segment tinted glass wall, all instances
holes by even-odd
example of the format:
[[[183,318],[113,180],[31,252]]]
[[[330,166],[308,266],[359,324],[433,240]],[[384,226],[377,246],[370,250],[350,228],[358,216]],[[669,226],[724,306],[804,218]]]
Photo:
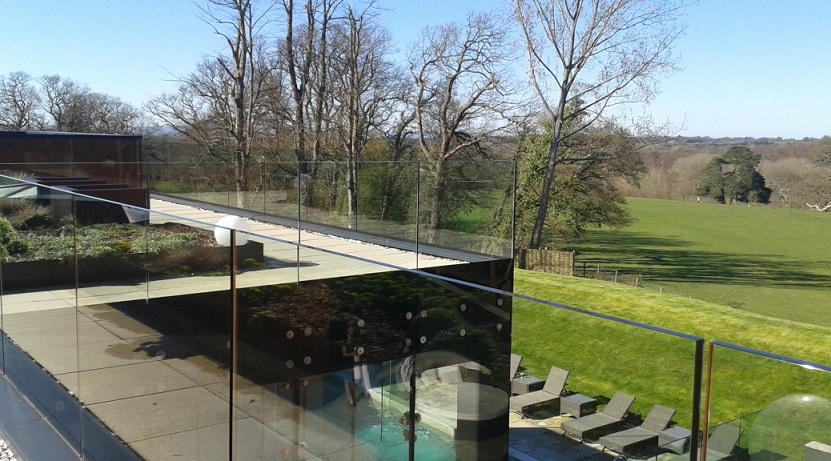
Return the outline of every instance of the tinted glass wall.
[[[18,178],[36,178],[43,184],[65,187],[79,193],[146,208],[148,204],[146,188],[145,171],[142,154],[141,136],[76,134],[72,133],[10,132],[0,132],[0,171]]]

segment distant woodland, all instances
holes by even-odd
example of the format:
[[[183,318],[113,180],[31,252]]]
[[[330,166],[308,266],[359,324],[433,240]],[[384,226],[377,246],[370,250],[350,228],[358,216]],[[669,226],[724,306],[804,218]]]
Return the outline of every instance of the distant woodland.
[[[775,138],[730,138],[684,137],[665,138],[645,147],[640,151],[647,171],[642,175],[638,185],[622,182],[617,185],[625,196],[682,200],[697,200],[696,189],[702,183],[707,164],[714,158],[722,155],[731,147],[743,145],[762,158],[757,170],[764,176],[767,187],[771,188],[770,206],[831,211],[831,137],[826,136],[820,139],[809,138],[798,140]]]

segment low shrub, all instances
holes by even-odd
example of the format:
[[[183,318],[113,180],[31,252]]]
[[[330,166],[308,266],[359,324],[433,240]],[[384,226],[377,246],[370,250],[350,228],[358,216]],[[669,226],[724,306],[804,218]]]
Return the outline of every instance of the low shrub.
[[[170,194],[191,192],[191,188],[185,183],[180,181],[161,181],[152,184],[152,189],[156,192],[164,194]]]
[[[146,227],[138,225],[98,224],[93,226],[77,227],[69,225],[54,229],[29,232],[19,239],[28,245],[25,257],[19,257],[25,253],[9,251],[10,255],[19,255],[15,260],[55,260],[68,261],[75,257],[123,256],[145,254],[152,256],[166,254],[179,250],[184,250],[200,246],[212,246],[216,245],[212,235],[184,226],[158,226]]]
[[[9,256],[25,254],[29,251],[30,247],[29,243],[20,236],[14,228],[10,221],[6,218],[0,217],[0,260],[6,260]]]
[[[32,200],[10,199],[0,199],[0,214],[8,220],[15,229],[22,230],[30,230],[50,226],[52,223],[52,219],[49,215],[49,209],[36,203]]]

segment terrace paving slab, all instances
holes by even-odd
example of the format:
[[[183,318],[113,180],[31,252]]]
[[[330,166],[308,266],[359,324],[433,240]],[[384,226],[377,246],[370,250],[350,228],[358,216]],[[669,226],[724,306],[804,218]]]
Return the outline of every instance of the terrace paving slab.
[[[537,418],[525,418],[515,412],[511,412],[509,418],[509,454],[512,459],[518,461],[550,460],[557,461],[611,461],[615,455],[604,451],[602,446],[592,443],[583,443],[570,437],[565,436],[560,426],[564,422],[574,418],[560,415],[552,416],[548,415]]]
[[[145,319],[149,318],[147,306],[136,303],[129,303],[116,306],[108,304],[95,304],[83,305],[78,307],[78,312],[87,316],[95,320],[109,319],[128,316],[136,318],[141,317]]]
[[[195,382],[158,361],[123,366],[103,368],[94,370],[64,374],[56,376],[68,389],[76,394],[80,399],[88,404],[94,404],[187,388],[198,386]]]
[[[210,358],[200,355],[192,355],[192,356],[168,358],[162,361],[164,365],[187,377],[198,384],[203,386],[223,382],[227,382],[229,378],[229,371],[221,364]]]
[[[97,320],[97,324],[111,333],[120,339],[127,340],[147,337],[164,333],[175,328],[174,326],[168,325],[161,321],[154,321],[157,317],[147,316],[149,318],[138,319],[127,316],[115,316],[111,318]]]
[[[89,409],[106,423],[117,434],[128,443],[219,424],[229,420],[229,408],[225,401],[201,386],[181,389],[88,405]],[[234,419],[240,419],[245,417],[242,412],[234,411]]]
[[[60,295],[60,293],[53,292],[47,297],[42,296],[42,292],[35,292],[33,293],[12,293],[3,295],[3,314],[6,315],[24,312],[44,311],[65,308],[72,308],[76,305],[74,301]]]
[[[228,434],[231,426],[225,422],[187,431],[174,433],[135,442],[131,445],[144,457],[149,460],[171,460],[190,459],[202,461],[226,461],[229,459]],[[313,455],[284,437],[266,428],[250,417],[236,421],[237,433],[242,435],[237,437],[235,459],[257,461],[283,460],[290,461],[301,461],[314,459]]]
[[[71,323],[63,323],[64,318],[60,318],[61,322],[56,324],[49,324],[38,326],[31,326],[24,329],[10,330],[18,333],[13,337],[16,343],[27,349],[50,348],[58,348],[68,346],[74,347],[79,344],[98,343],[116,341],[121,339],[102,326],[86,317],[81,316]]]
[[[263,242],[265,256],[308,267],[313,266],[318,270],[306,272],[300,279],[321,279],[330,277],[331,263],[338,259],[344,259],[346,267],[351,264],[356,274],[363,273],[367,268],[358,261],[346,256],[361,257],[386,264],[400,265],[408,268],[419,268],[462,263],[458,261],[410,252],[411,258],[404,258],[401,265],[403,250],[364,243],[358,241],[321,234],[254,220],[248,220],[251,231],[264,237],[253,236],[252,240]],[[172,222],[177,221],[194,225],[189,219],[198,220],[208,223],[216,223],[224,214],[157,199],[151,199],[151,210],[164,213],[164,215],[151,215],[151,223]],[[283,252],[277,248],[281,244],[297,243],[318,248],[324,251],[304,247],[299,249],[299,261],[297,248],[290,246]],[[372,271],[390,270],[379,264],[379,269]],[[335,255],[327,251],[337,252],[343,255]],[[334,276],[344,275],[341,271]],[[366,266],[373,265],[367,261]],[[210,227],[205,230],[214,231]]]
[[[3,315],[3,330],[9,333],[16,331],[46,326],[60,325],[69,328],[75,328],[77,318],[75,308],[66,307],[68,308],[62,308]]]

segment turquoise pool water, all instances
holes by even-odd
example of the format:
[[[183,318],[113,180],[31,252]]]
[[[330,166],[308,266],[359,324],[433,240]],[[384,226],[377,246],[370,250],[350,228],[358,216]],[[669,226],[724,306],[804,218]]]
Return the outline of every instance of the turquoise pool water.
[[[391,417],[385,419],[385,423],[365,426],[356,431],[356,437],[372,449],[376,460],[391,461],[408,460],[409,452],[409,443],[404,439],[403,428]],[[452,460],[456,458],[453,438],[444,432],[434,430],[422,423],[417,423],[416,430],[415,457],[419,460]]]

